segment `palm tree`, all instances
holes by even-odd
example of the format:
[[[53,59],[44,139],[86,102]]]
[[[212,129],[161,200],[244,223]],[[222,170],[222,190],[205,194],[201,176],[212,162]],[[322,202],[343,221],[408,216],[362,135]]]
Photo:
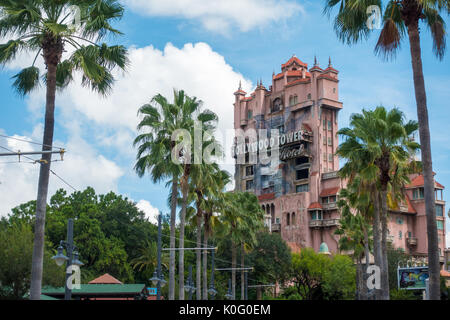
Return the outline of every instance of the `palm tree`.
[[[156,269],[157,265],[157,246],[156,242],[151,242],[147,241],[145,246],[139,249],[140,255],[130,261],[132,266],[140,272],[145,271],[150,274]],[[161,264],[164,268],[168,269],[169,261],[167,254],[163,253],[161,257]]]
[[[338,133],[346,140],[338,147],[337,154],[349,161],[343,166],[342,171],[347,173],[355,171],[365,177],[371,177],[370,181],[376,181],[377,191],[374,204],[380,201],[381,223],[381,241],[382,257],[380,266],[381,274],[382,299],[389,299],[389,285],[387,267],[387,217],[388,213],[387,198],[388,191],[392,186],[392,179],[395,168],[405,163],[414,156],[419,148],[419,144],[413,141],[412,136],[418,127],[417,121],[404,122],[404,115],[397,107],[388,111],[380,105],[373,111],[362,110],[362,114],[352,114],[350,122],[351,128],[342,128]],[[379,227],[374,224],[374,230]]]
[[[175,141],[172,141],[172,136],[175,131],[181,128],[181,124],[178,120],[179,109],[175,104],[170,104],[164,96],[157,94],[152,98],[151,102],[140,107],[138,114],[144,116],[136,128],[141,131],[145,129],[146,131],[137,136],[134,142],[134,146],[138,146],[137,159],[134,169],[140,178],[149,170],[153,184],[167,179],[171,180],[171,206],[170,229],[170,251],[169,274],[169,300],[175,300],[175,231],[176,213],[179,178],[182,174],[182,167],[172,161],[172,151],[175,146]]]
[[[226,186],[231,180],[230,174],[226,171],[219,168],[217,164],[213,164],[211,167],[211,171],[213,183],[213,188],[210,188],[204,203],[203,218],[203,227],[204,233],[203,244],[203,248],[207,248],[209,238],[213,232],[213,228],[218,226],[220,222],[217,215],[213,213],[220,213],[223,207],[224,199],[224,190]],[[203,254],[203,300],[208,300],[207,275],[207,257],[208,251],[204,249]]]
[[[340,235],[339,244],[340,250],[352,250],[354,259],[357,261],[357,275],[358,299],[364,300],[368,300],[368,293],[367,288],[363,282],[364,278],[362,273],[367,273],[367,269],[370,264],[371,230],[370,225],[373,206],[372,207],[370,194],[365,190],[360,188],[361,184],[359,177],[357,177],[345,188],[340,190],[338,205],[341,210],[340,226],[334,233]],[[362,262],[363,255],[365,258],[365,266],[363,271]]]
[[[252,245],[256,244],[256,233],[263,228],[263,219],[264,215],[262,210],[255,195],[245,192],[228,192],[224,194],[223,207],[219,219],[220,219],[221,227],[218,231],[218,235],[222,237],[226,237],[231,240],[232,254],[232,295],[234,300],[236,296],[236,275],[237,249],[242,243]]]
[[[430,299],[436,300],[440,299],[440,285],[439,280],[440,272],[437,228],[435,216],[434,184],[427,102],[421,54],[419,26],[420,21],[424,22],[430,31],[433,41],[433,51],[438,59],[442,60],[446,47],[445,35],[446,37],[445,23],[440,13],[445,12],[450,13],[450,2],[439,0],[391,0],[387,1],[375,0],[326,0],[324,12],[329,14],[334,7],[339,5],[339,11],[334,21],[334,28],[340,40],[349,44],[355,43],[367,38],[373,29],[367,26],[367,8],[371,5],[377,5],[380,9],[384,3],[383,26],[374,52],[388,58],[394,57],[396,53],[400,48],[401,41],[407,34],[409,42],[418,118],[424,181],[424,193],[427,221],[428,255],[430,278]]]
[[[24,96],[39,87],[41,78],[46,87],[46,108],[42,151],[52,151],[54,128],[54,115],[56,90],[64,88],[73,80],[73,74],[78,71],[82,74],[82,84],[105,96],[111,89],[114,79],[111,72],[116,66],[124,70],[128,62],[126,49],[122,46],[109,46],[99,42],[107,36],[122,34],[111,26],[111,22],[122,17],[124,8],[115,0],[97,0],[73,1],[69,0],[53,1],[27,0],[28,1],[10,0],[0,2],[0,37],[13,37],[6,44],[0,44],[0,65],[4,65],[14,59],[18,53],[23,51],[37,54],[31,66],[24,69],[14,76],[14,87],[20,95]],[[33,251],[30,296],[33,300],[40,299],[42,275],[46,208],[51,160],[51,153],[42,154],[39,176],[36,211],[35,234]],[[36,64],[37,59],[42,54],[47,70],[43,76]],[[75,3],[79,14],[79,19],[73,25],[74,17],[72,11]],[[63,56],[69,46],[73,47],[73,53],[64,59]]]
[[[204,148],[212,143],[218,144],[215,139],[203,140],[205,133],[213,133],[216,128],[218,119],[217,115],[213,112],[207,109],[201,111],[202,102],[195,97],[186,96],[183,91],[175,92],[174,101],[179,110],[178,117],[181,124],[181,128],[185,130],[189,133],[190,138],[194,137],[195,139],[200,132],[202,141],[199,150],[203,155]],[[193,166],[197,166],[199,161],[204,159],[198,159],[199,155],[191,150],[192,138],[187,141],[183,141],[184,137],[181,142],[185,144],[180,151],[181,155],[180,159],[183,173],[181,178],[180,185],[182,196],[180,219],[180,224],[179,255],[179,299],[184,301],[184,250],[184,235],[186,219],[186,211],[188,204],[189,180],[191,172]],[[198,143],[194,140],[194,148],[194,150]]]
[[[263,222],[263,211],[259,203],[257,198],[254,194],[248,193],[243,193],[241,199],[240,204],[243,212],[247,213],[248,217],[245,224],[241,224],[237,227],[239,227],[242,234],[246,236],[241,239],[241,263],[240,261],[241,267],[245,267],[245,254],[252,250],[257,244],[256,236],[258,231],[261,231],[264,225]],[[244,300],[245,296],[245,271],[241,269],[241,300]]]

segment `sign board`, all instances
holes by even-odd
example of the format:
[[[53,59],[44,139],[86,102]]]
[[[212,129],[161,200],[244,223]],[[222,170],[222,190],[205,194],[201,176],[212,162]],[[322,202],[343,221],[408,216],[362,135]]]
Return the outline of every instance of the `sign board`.
[[[398,288],[408,290],[426,290],[426,281],[429,277],[428,266],[424,266],[422,267],[414,267],[398,268],[397,272],[398,280]]]
[[[149,293],[149,295],[157,295],[157,288],[147,288],[147,289]]]

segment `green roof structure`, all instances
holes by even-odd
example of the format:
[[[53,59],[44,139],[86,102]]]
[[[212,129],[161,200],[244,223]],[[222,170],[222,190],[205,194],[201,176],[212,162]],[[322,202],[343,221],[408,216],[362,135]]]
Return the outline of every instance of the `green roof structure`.
[[[140,295],[142,293],[146,293],[146,288],[145,284],[81,284],[79,289],[73,288],[72,291],[72,297],[75,298],[133,298]],[[65,291],[65,287],[43,287],[42,290],[42,294],[47,296],[54,297],[64,297]]]

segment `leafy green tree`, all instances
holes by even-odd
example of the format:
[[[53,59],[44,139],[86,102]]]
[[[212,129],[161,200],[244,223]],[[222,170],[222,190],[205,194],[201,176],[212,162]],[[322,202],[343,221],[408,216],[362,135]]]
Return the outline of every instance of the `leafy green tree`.
[[[289,248],[285,242],[278,233],[258,232],[256,238],[256,244],[251,252],[247,256],[247,261],[248,265],[253,266],[254,269],[251,275],[256,284],[273,284],[278,283],[282,284],[290,279],[291,261],[291,253]]]
[[[97,195],[94,189],[89,187],[84,190],[69,194],[61,188],[52,196],[47,211],[46,227],[48,242],[54,244],[52,248],[55,252],[60,241],[66,239],[67,227],[67,220],[70,218],[74,219],[74,242],[79,249],[80,259],[84,264],[81,269],[82,282],[86,282],[105,273],[110,273],[125,283],[136,281],[147,281],[149,277],[144,272],[132,268],[131,261],[140,256],[149,241],[156,242],[157,227],[148,221],[144,214],[137,208],[135,203],[121,196],[111,192],[104,195]],[[35,200],[12,209],[7,221],[11,223],[23,223],[33,226],[35,217],[34,212]]]
[[[33,233],[31,229],[31,225],[25,222],[18,222],[9,223],[5,218],[0,225],[0,299],[24,299],[28,293],[30,288],[31,266],[31,261],[33,246]],[[44,253],[44,266],[43,281],[44,285],[63,285],[66,274],[60,270],[51,258],[54,254],[49,245],[48,241]]]
[[[310,248],[305,248],[298,254],[292,254],[292,280],[297,291],[303,300],[334,300],[351,299],[354,297],[355,285],[355,270],[352,259],[347,256],[341,255],[336,255],[332,257],[315,252]]]
[[[437,301],[440,297],[439,290],[439,267],[438,239],[435,215],[434,187],[427,102],[421,54],[420,35],[420,22],[423,22],[429,31],[433,40],[433,51],[437,58],[442,60],[446,49],[446,26],[441,14],[450,12],[450,2],[438,0],[391,0],[387,1],[375,0],[326,0],[324,12],[330,14],[333,8],[339,6],[339,10],[334,20],[334,28],[338,37],[341,41],[350,45],[367,39],[371,33],[376,29],[368,24],[370,11],[367,7],[374,5],[381,9],[382,21],[383,25],[374,52],[387,58],[394,57],[400,48],[402,39],[407,37],[410,47],[410,51],[417,109],[418,120],[420,125],[419,130],[423,166],[425,202],[427,218],[428,254],[430,273],[430,298]]]

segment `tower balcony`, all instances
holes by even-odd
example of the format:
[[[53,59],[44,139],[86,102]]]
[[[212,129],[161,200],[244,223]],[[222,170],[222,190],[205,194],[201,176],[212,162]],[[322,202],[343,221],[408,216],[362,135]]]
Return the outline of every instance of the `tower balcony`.
[[[322,180],[324,180],[338,178],[338,171],[331,171],[333,172],[322,173]]]
[[[322,220],[313,220],[309,221],[309,227],[312,228],[322,228],[338,226],[339,224],[339,219],[324,219]]]
[[[322,206],[323,210],[337,210],[338,208],[337,202],[331,202],[329,203],[322,203]]]
[[[417,246],[417,238],[415,237],[409,237],[408,236],[407,241],[408,246]]]
[[[272,223],[271,228],[272,232],[280,232],[281,228],[281,227],[280,223]]]

